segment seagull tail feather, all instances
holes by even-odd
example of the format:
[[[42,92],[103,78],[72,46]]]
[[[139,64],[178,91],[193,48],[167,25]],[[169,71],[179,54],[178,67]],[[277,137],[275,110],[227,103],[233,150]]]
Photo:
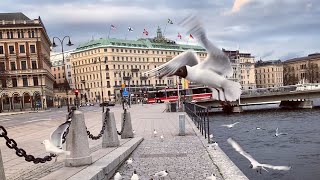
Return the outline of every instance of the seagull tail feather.
[[[241,94],[241,87],[240,83],[229,80],[226,79],[222,84],[222,86],[224,90],[225,96],[227,101],[235,101],[240,98]]]

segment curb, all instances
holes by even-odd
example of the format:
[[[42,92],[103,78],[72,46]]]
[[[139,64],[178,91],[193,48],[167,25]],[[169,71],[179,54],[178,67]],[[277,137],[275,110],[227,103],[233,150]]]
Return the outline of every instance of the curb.
[[[220,173],[224,180],[236,180],[234,179],[241,180],[248,180],[248,179],[243,173],[230,159],[223,151],[219,146],[215,147],[216,150],[207,147],[208,143],[207,139],[203,136],[192,120],[189,117],[185,112],[186,118],[189,124],[191,124],[193,130],[199,138],[206,149],[212,161],[217,167]]]

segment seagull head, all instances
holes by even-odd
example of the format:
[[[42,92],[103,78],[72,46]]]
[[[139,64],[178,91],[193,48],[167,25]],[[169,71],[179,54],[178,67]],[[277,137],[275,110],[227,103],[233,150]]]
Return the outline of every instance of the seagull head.
[[[188,74],[186,66],[183,66],[181,67],[175,71],[173,75],[179,76],[180,77],[185,78]]]
[[[165,170],[166,173],[169,173],[168,170]]]

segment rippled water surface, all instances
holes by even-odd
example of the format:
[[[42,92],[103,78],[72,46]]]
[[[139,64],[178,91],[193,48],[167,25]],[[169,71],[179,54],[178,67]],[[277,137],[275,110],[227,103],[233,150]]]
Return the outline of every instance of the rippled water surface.
[[[221,148],[249,179],[268,179],[297,180],[320,180],[320,108],[313,108],[315,109],[295,110],[267,109],[253,110],[227,115],[220,113],[214,114],[210,117],[211,121],[210,128]],[[270,170],[269,172],[263,171],[261,175],[251,169],[249,161],[235,151],[226,141],[230,136],[241,145],[243,149],[255,158],[258,162],[276,165],[287,165],[292,167],[290,171],[280,171]],[[238,121],[241,122],[231,129],[220,126],[223,124],[230,124]],[[278,137],[274,136],[276,128],[279,128],[279,132],[284,132],[289,134]],[[256,127],[264,128],[266,130],[257,130]]]

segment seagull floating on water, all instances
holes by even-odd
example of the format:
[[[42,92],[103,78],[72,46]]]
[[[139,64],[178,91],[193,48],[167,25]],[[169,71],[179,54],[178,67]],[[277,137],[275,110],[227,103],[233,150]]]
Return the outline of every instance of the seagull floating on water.
[[[267,130],[265,129],[260,127],[256,127],[256,130]]]
[[[212,148],[213,148],[215,151],[217,146],[218,148],[218,143],[217,142],[213,142],[213,143],[208,145],[207,147]]]
[[[114,180],[119,180],[123,179],[123,178],[119,172],[117,172],[114,177]]]
[[[139,180],[139,176],[137,174],[135,169],[131,178],[131,180]]]
[[[206,177],[206,180],[216,180],[216,176],[214,174],[210,175],[212,176]]]
[[[46,151],[46,152],[50,152],[49,153],[57,155],[55,159],[55,163],[57,161],[57,157],[62,154],[69,155],[70,155],[70,151],[66,151],[62,149],[61,149],[56,146],[51,142],[49,140],[45,140],[41,143],[44,144]]]
[[[281,135],[287,135],[287,133],[280,133],[278,132],[278,128],[276,128],[276,131],[275,136],[277,137]]]
[[[250,161],[251,165],[250,167],[258,172],[260,171],[260,175],[261,173],[261,169],[265,170],[265,171],[269,172],[266,168],[277,170],[290,170],[291,168],[292,167],[284,166],[275,166],[267,164],[262,164],[258,162],[249,154],[242,149],[240,145],[231,138],[228,138],[227,142],[238,152]]]
[[[240,83],[229,80],[225,76],[229,77],[233,75],[233,70],[231,66],[230,60],[226,54],[209,41],[206,35],[205,31],[200,22],[196,17],[192,17],[186,19],[182,24],[189,27],[189,31],[194,37],[200,41],[200,42],[206,50],[208,54],[205,60],[201,61],[197,55],[193,50],[188,50],[175,57],[168,62],[160,66],[149,71],[145,72],[145,75],[151,77],[155,76],[161,78],[165,76],[171,76],[175,75],[186,79],[192,82],[198,83],[215,89],[218,93],[218,99],[221,101],[235,101],[240,98],[241,92],[241,87]],[[221,98],[220,93],[222,96]]]
[[[158,177],[160,178],[158,179],[161,179],[167,176],[169,172],[167,170],[163,170],[163,171],[158,172],[153,175],[153,176]]]
[[[162,134],[160,137],[161,142],[165,141],[164,140],[164,136]]]
[[[224,127],[232,128],[237,124],[240,122],[236,122],[232,124],[220,125]]]

